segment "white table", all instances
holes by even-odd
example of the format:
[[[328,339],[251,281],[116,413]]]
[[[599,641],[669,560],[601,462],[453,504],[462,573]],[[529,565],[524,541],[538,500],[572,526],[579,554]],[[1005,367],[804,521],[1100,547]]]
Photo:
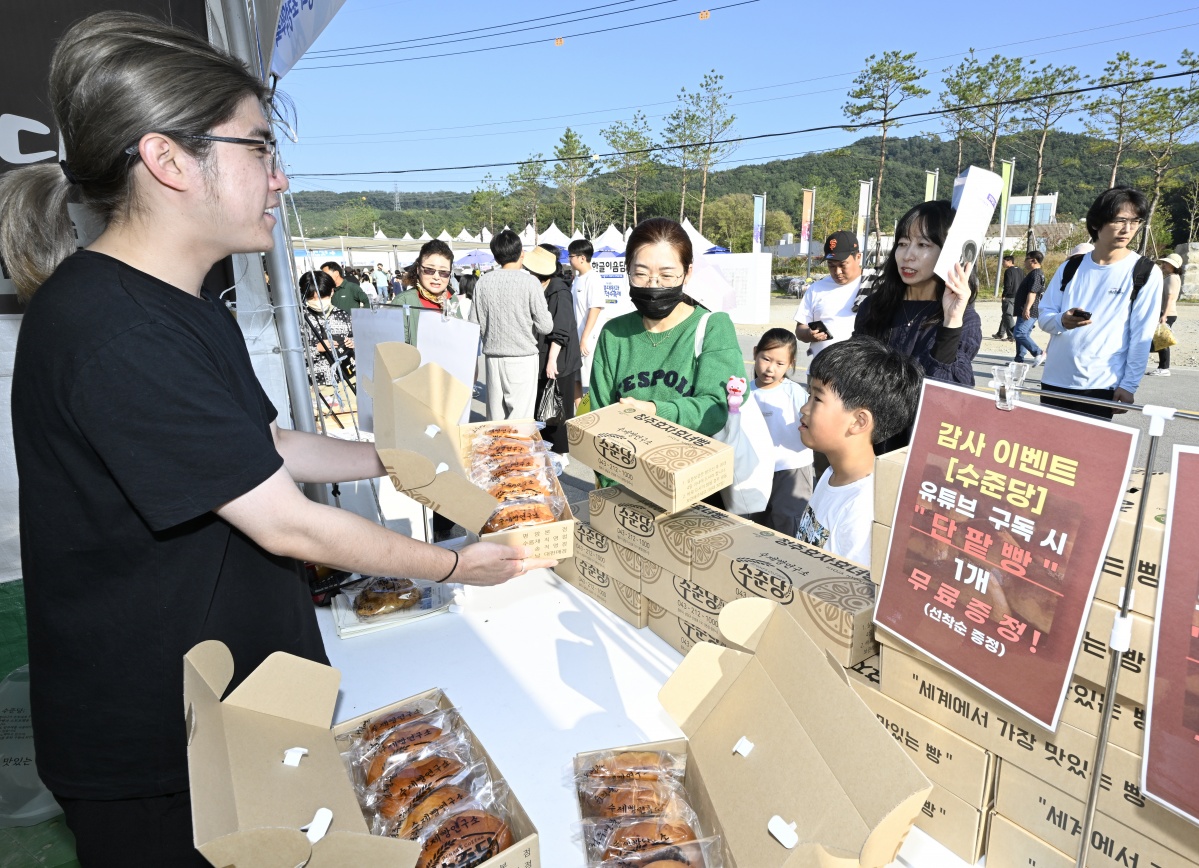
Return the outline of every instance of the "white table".
[[[548,571],[540,570],[496,588],[466,588],[458,611],[425,619],[402,627],[342,640],[337,637],[329,610],[317,610],[330,662],[343,673],[335,720],[341,721],[437,686],[447,692],[504,775],[539,831],[542,868],[569,868],[585,864],[577,834],[578,810],[570,773],[573,755],[585,751],[679,737],[680,731],[660,707],[656,694],[682,657],[648,630],[637,630]],[[913,830],[896,864],[916,868],[964,868],[964,863],[918,830]]]

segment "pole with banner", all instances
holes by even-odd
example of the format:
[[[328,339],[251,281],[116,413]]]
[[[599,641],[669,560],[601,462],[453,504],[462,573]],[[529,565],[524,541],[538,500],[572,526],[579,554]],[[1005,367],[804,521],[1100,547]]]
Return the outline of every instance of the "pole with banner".
[[[924,201],[936,201],[939,187],[939,175],[940,171],[939,168],[935,170],[926,170],[926,180]]]
[[[274,35],[274,44],[270,59],[270,71],[277,79],[286,75],[314,42],[340,9],[345,0],[305,0],[301,2],[288,2],[284,1],[280,6],[279,17]]]
[[[994,395],[926,379],[898,500],[875,618],[877,625],[1046,728],[1055,730],[1081,645],[1085,621],[1117,519],[1138,436],[1134,428],[1017,401],[1011,410],[999,408]]]
[[[1199,780],[1199,568],[1199,536],[1192,531],[1199,523],[1199,499],[1193,495],[1199,485],[1199,447],[1175,444],[1172,462],[1166,528],[1157,600],[1142,775],[1144,795],[1199,825],[1199,791],[1194,784]]]
[[[751,252],[756,253],[762,252],[762,246],[765,227],[766,194],[754,194],[753,199],[753,218]]]
[[[865,253],[867,246],[871,204],[873,189],[873,180],[868,181],[860,181],[856,228],[859,244],[859,249]]]
[[[803,193],[801,216],[801,240],[804,246],[806,268],[805,279],[810,277],[810,272],[812,237],[812,231],[814,222],[815,188],[804,188]]]
[[[1006,235],[1008,212],[1014,168],[1014,159],[1012,160],[1003,160],[1001,169],[1002,185],[1000,196],[1000,240],[994,290],[994,296],[999,297],[1001,289],[1002,275],[1003,270],[1002,265]]]

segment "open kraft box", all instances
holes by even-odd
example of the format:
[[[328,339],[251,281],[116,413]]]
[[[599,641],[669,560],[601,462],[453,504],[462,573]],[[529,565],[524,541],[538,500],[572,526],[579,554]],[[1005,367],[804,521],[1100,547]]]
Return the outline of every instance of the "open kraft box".
[[[687,754],[685,787],[704,832],[722,836],[726,868],[872,868],[891,863],[932,788],[928,781],[855,693],[841,669],[809,639],[800,626],[774,603],[758,598],[730,602],[720,613],[720,629],[730,648],[701,643],[694,646],[658,694],[662,705],[683,730],[686,739],[620,748],[682,751]],[[795,839],[788,848],[767,829],[793,825]],[[746,752],[733,751],[743,738],[752,745]]]
[[[416,348],[400,341],[377,344],[374,381],[364,381],[374,400],[376,449],[396,489],[475,534],[488,522],[499,502],[469,479],[469,455],[475,431],[495,423],[455,424],[470,400],[471,390],[434,362],[422,365],[420,353]],[[484,540],[532,549],[531,557],[561,559],[573,557],[574,517],[556,478],[553,487],[565,506],[558,522],[482,535]],[[533,423],[529,420],[511,420],[511,424]]]
[[[419,843],[371,835],[334,737],[355,730],[363,721],[417,699],[430,698],[446,709],[453,704],[440,690],[430,690],[330,728],[341,676],[337,669],[281,652],[272,654],[222,701],[221,697],[233,676],[233,660],[227,648],[219,640],[197,644],[184,658],[184,700],[188,730],[188,758],[195,847],[217,868],[342,868],[347,865],[364,868],[413,868],[421,852]],[[539,868],[538,834],[522,805],[510,794],[507,805],[515,845],[481,864],[478,868]],[[301,831],[316,819],[321,808],[332,814],[324,837]],[[497,782],[503,776],[474,736],[469,735]],[[294,766],[285,763],[284,758],[295,747],[306,751]]]

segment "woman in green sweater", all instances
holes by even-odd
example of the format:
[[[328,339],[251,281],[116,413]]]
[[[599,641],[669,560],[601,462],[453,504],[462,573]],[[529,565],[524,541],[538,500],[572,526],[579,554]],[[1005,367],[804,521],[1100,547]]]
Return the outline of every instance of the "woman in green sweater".
[[[693,252],[689,238],[678,222],[656,217],[640,223],[631,234],[625,247],[630,298],[637,312],[616,317],[604,326],[597,344],[591,377],[591,405],[594,410],[619,401],[709,436],[723,428],[728,414],[726,385],[731,377],[745,377],[745,368],[730,317],[723,312],[709,312],[684,293],[692,272]],[[697,353],[697,328],[704,322],[701,351]]]

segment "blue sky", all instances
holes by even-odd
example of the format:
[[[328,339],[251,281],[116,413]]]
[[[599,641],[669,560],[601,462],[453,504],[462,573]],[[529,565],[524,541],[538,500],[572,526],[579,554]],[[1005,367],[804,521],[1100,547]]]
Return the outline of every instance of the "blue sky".
[[[737,117],[735,134],[749,135],[842,123],[846,91],[868,55],[891,50],[916,51],[930,96],[905,104],[903,111],[932,108],[947,67],[956,66],[968,49],[1037,59],[1038,64],[1075,65],[1084,77],[1098,75],[1119,50],[1165,63],[1172,72],[1181,50],[1198,42],[1199,6],[1014,0],[999,6],[942,2],[810,5],[791,0],[536,0],[505,4],[472,0],[438,4],[421,0],[347,0],[338,15],[280,87],[295,102],[300,142],[283,149],[290,174],[430,168],[519,160],[539,151],[549,157],[565,126],[572,126],[595,152],[608,150],[600,135],[604,125],[643,110],[657,131],[683,85],[693,90],[710,68],[723,74]],[[498,179],[512,169],[496,168],[343,179],[293,177],[293,189],[472,190],[489,170]],[[860,135],[834,130],[743,143],[725,165],[751,163],[842,146]],[[530,28],[544,22],[553,26],[498,36],[476,30],[502,24],[501,30]],[[898,136],[939,128],[936,119],[900,128]],[[313,68],[396,58],[427,58],[335,69]],[[364,47],[407,39],[402,52]],[[535,44],[496,50],[483,49],[518,42]],[[671,15],[681,18],[635,26]],[[1076,120],[1062,128],[1080,129]]]

